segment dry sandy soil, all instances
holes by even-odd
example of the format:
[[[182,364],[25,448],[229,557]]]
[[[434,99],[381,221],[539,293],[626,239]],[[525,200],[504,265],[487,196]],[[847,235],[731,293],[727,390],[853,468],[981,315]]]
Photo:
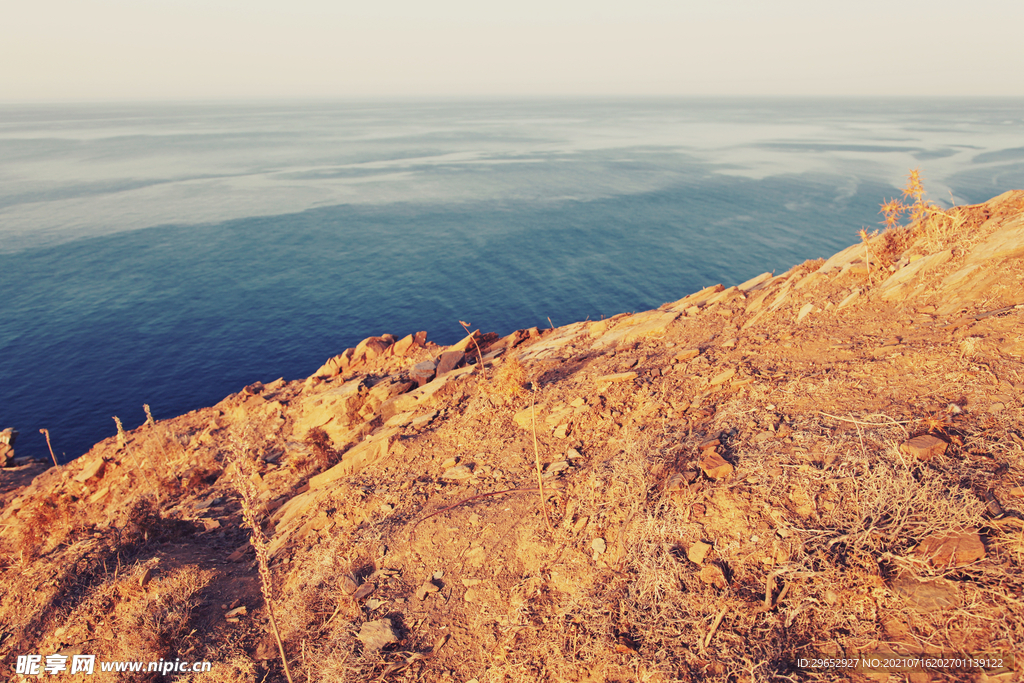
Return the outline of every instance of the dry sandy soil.
[[[1024,190],[882,234],[833,256],[730,288],[712,287],[652,310],[545,330],[473,335],[446,349],[417,336],[370,338],[303,381],[254,384],[215,406],[113,435],[61,470],[35,463],[0,471],[0,662],[7,680],[36,680],[14,672],[18,655],[95,654],[98,661],[208,660],[211,672],[191,674],[97,673],[53,680],[254,682],[286,680],[261,579],[269,585],[273,615],[294,681],[516,681],[1021,680],[1024,667],[1024,458]],[[800,661],[863,655],[996,655],[1003,665],[825,668]],[[263,533],[253,542],[248,516]]]

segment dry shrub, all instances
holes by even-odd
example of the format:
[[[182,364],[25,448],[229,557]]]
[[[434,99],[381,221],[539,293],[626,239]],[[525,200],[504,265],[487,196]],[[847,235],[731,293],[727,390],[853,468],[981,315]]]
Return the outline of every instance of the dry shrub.
[[[339,461],[339,453],[333,448],[333,444],[327,433],[320,427],[313,427],[307,433],[305,442],[312,451],[316,464],[321,469],[325,469],[335,464]]]
[[[494,391],[498,396],[507,401],[514,400],[526,394],[525,385],[527,381],[527,375],[524,367],[516,355],[510,351],[495,374],[493,385]]]
[[[99,584],[64,619],[63,638],[71,642],[84,641],[88,643],[87,653],[97,655],[97,662],[116,660],[144,661],[173,660],[190,648],[198,649],[204,645],[193,621],[193,612],[203,601],[203,592],[214,576],[214,572],[191,565],[176,568],[161,576],[160,569],[146,587],[140,586],[140,577],[145,568],[138,564],[133,570],[124,572]],[[100,672],[98,664],[94,674],[96,681],[153,681],[153,673]],[[98,628],[109,637],[96,638],[92,633]]]
[[[82,527],[82,516],[77,506],[69,497],[58,494],[52,498],[38,502],[26,513],[19,514],[15,528],[14,541],[15,550],[24,559],[33,559],[65,543],[78,534]]]

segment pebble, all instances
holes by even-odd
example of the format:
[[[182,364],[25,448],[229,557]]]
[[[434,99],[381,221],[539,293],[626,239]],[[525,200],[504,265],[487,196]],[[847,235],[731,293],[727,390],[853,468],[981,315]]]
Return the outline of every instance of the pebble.
[[[600,555],[605,553],[607,549],[606,541],[602,538],[595,538],[592,542],[592,548],[596,554]]]

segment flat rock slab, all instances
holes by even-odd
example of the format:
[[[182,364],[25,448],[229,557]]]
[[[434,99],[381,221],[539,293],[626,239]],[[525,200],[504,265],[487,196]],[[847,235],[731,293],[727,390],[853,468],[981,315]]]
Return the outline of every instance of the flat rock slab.
[[[959,594],[954,583],[943,579],[922,582],[910,576],[898,576],[893,583],[893,590],[904,598],[910,607],[919,613],[928,613],[943,610],[954,609],[960,606]]]
[[[985,546],[978,532],[973,530],[963,532],[942,534],[935,534],[924,539],[914,553],[926,560],[935,567],[945,567],[969,564],[984,558],[986,554]]]
[[[909,456],[924,461],[928,461],[935,457],[940,456],[945,453],[947,447],[947,443],[937,437],[929,435],[922,435],[911,439],[901,444],[899,448],[901,452]]]
[[[360,628],[357,638],[362,642],[365,650],[374,651],[379,650],[388,645],[397,642],[398,638],[395,633],[393,625],[390,619],[386,618],[363,623]]]

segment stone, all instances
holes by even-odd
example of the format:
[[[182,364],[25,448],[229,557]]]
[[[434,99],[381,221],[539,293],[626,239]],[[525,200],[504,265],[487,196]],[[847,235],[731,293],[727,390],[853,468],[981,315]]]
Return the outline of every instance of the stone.
[[[428,595],[439,592],[441,588],[431,580],[428,580],[421,585],[415,592],[415,597],[421,601],[424,601]]]
[[[368,391],[364,377],[356,377],[348,382],[304,398],[300,408],[301,412],[293,427],[293,435],[300,441],[304,440],[313,427],[320,427],[325,431],[337,447],[346,445],[351,426],[359,420],[359,411],[363,406]]]
[[[360,342],[353,352],[352,361],[353,366],[362,362],[373,360],[383,355],[390,347],[394,343],[394,338],[391,334],[386,334],[378,337],[369,337]]]
[[[540,411],[531,406],[519,411],[513,415],[513,420],[515,424],[524,429],[531,429],[534,419],[534,415],[535,411],[539,420]]]
[[[452,350],[441,353],[437,360],[436,375],[441,376],[446,374],[457,367],[463,360],[465,356],[464,351],[458,350]]]
[[[899,576],[894,580],[892,585],[895,592],[905,599],[912,609],[920,613],[928,613],[941,610],[954,609],[960,606],[959,595],[955,585],[950,581],[943,579],[922,582],[912,576],[903,574]]]
[[[744,292],[752,291],[759,288],[773,278],[772,272],[766,272],[753,278],[752,278],[737,286],[737,289]]]
[[[930,435],[921,435],[913,438],[901,444],[899,448],[901,452],[909,456],[924,461],[929,461],[934,457],[943,455],[947,447],[947,443],[937,437]]]
[[[19,433],[18,431],[9,427],[0,431],[0,444],[5,444],[13,447]]]
[[[862,291],[858,288],[856,288],[851,291],[851,293],[843,299],[840,303],[836,305],[835,310],[840,310],[854,303],[860,295]]]
[[[935,567],[941,568],[969,564],[982,559],[986,556],[985,546],[980,536],[976,530],[969,530],[957,533],[934,534],[924,539],[915,551],[916,555],[923,558]]]
[[[329,378],[337,376],[345,372],[350,366],[354,349],[348,348],[342,353],[331,358],[314,373],[314,377]]]
[[[696,348],[688,348],[677,353],[673,356],[673,360],[677,362],[684,362],[693,359],[700,355],[700,350]]]
[[[801,321],[814,310],[814,305],[811,303],[806,303],[799,311],[797,317],[797,322]]]
[[[669,493],[674,493],[686,491],[688,490],[688,484],[682,472],[676,472],[669,476],[665,483],[664,490]]]
[[[398,641],[398,637],[395,633],[393,625],[390,619],[384,618],[377,620],[363,623],[360,628],[357,638],[361,641],[365,649],[369,651],[376,651]]]
[[[9,445],[5,443],[0,443],[0,467],[10,467],[14,465],[15,454],[13,448]]]
[[[416,382],[421,387],[435,377],[436,369],[436,362],[432,360],[428,360],[415,364],[409,372],[410,379]]]
[[[415,383],[411,381],[403,381],[395,377],[388,377],[374,385],[369,391],[366,397],[366,405],[375,413],[383,402],[395,396],[405,393],[414,387]]]
[[[553,432],[553,437],[561,439],[566,439],[568,436],[569,428],[569,424],[562,424],[557,426]]]
[[[310,489],[320,489],[328,486],[338,479],[354,474],[367,466],[384,458],[388,455],[392,440],[401,432],[399,427],[385,429],[365,439],[351,448],[343,454],[341,462],[321,473],[310,478],[308,482]]]
[[[604,554],[607,549],[607,545],[605,539],[601,538],[595,538],[592,542],[591,546],[596,555]]]
[[[705,583],[719,588],[724,589],[728,587],[728,583],[722,570],[719,566],[712,564],[703,567],[697,576]]]
[[[735,369],[730,368],[714,376],[709,382],[710,386],[718,386],[732,379],[736,373]]]
[[[410,334],[395,342],[391,351],[397,356],[406,356],[423,346],[426,340],[427,332],[421,331],[414,334]]]
[[[702,565],[708,554],[712,548],[712,545],[699,541],[690,546],[690,547],[687,551],[687,556],[689,560],[695,564]]]
[[[636,372],[631,371],[629,372],[618,373],[600,376],[595,379],[595,382],[600,383],[609,383],[629,381],[636,379],[638,375]]]
[[[416,429],[420,429],[430,424],[438,414],[438,410],[434,410],[416,417],[411,421],[411,426]]]
[[[359,601],[370,595],[375,589],[375,583],[369,582],[364,583],[357,588],[352,595],[353,600]]]
[[[84,483],[94,478],[102,478],[106,463],[101,457],[97,457],[95,461],[86,466],[78,475],[74,477],[75,482]]]
[[[473,474],[472,468],[468,465],[462,464],[447,469],[441,476],[442,479],[453,481],[460,481],[472,478]]]
[[[552,476],[571,468],[571,463],[565,459],[561,461],[553,462],[546,467],[544,472],[545,476]]]
[[[700,466],[702,470],[709,478],[718,480],[729,477],[734,472],[734,467],[719,454],[708,449],[701,461]]]

